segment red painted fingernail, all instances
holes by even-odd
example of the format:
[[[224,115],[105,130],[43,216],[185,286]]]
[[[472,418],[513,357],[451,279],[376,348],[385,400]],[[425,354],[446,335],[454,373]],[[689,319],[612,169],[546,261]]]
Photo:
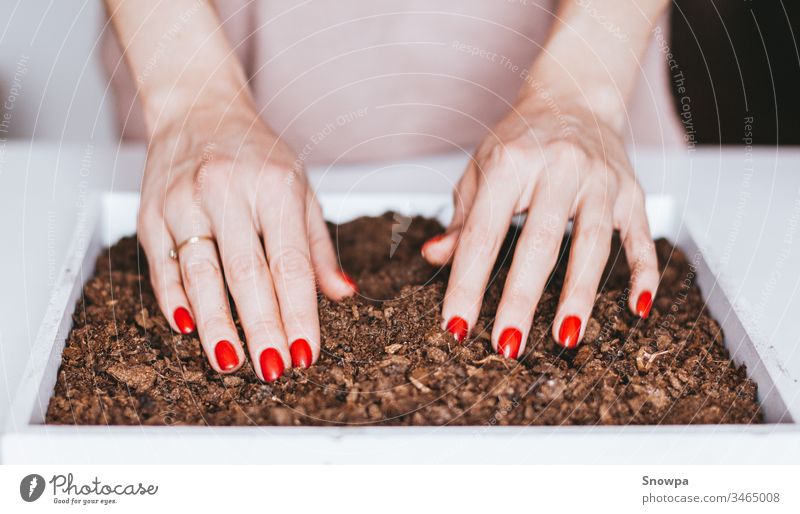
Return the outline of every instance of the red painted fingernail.
[[[284,372],[284,364],[280,354],[275,348],[269,348],[262,351],[259,359],[263,377],[265,381],[272,382],[278,379]]]
[[[421,248],[421,253],[424,258],[425,256],[426,248],[430,245],[439,242],[444,236],[444,234],[440,234],[431,238],[424,243]]]
[[[566,348],[573,348],[577,346],[581,328],[581,320],[576,316],[569,316],[563,320],[559,333],[559,342]]]
[[[360,290],[358,286],[352,278],[345,272],[340,270],[340,274],[342,278],[355,293],[360,293]]]
[[[218,365],[223,371],[230,371],[237,367],[239,363],[239,358],[232,344],[226,340],[220,340],[215,347],[215,354]]]
[[[189,312],[185,307],[179,307],[174,310],[173,316],[175,323],[179,329],[180,333],[187,334],[192,333],[195,329],[195,325],[193,320]]]
[[[647,319],[650,313],[652,306],[652,294],[648,291],[643,291],[639,296],[636,306],[636,311],[639,316],[643,319]]]
[[[455,337],[456,341],[461,342],[465,339],[468,333],[468,324],[462,317],[455,316],[450,319],[447,324],[447,330]]]
[[[290,345],[290,352],[292,360],[292,364],[294,367],[309,368],[312,363],[312,352],[309,343],[304,339],[297,339]]]
[[[518,355],[522,339],[522,335],[520,331],[514,328],[507,328],[502,332],[498,341],[498,352],[507,358],[516,359]]]

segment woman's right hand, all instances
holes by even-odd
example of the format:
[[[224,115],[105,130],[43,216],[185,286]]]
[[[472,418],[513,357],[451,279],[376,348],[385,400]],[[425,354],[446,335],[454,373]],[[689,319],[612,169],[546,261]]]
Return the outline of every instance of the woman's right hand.
[[[323,294],[336,300],[358,291],[354,283],[340,269],[323,217],[298,158],[261,120],[249,102],[241,97],[229,103],[215,99],[192,105],[188,113],[153,129],[150,136],[138,221],[139,239],[148,259],[152,284],[160,307],[174,330],[187,334],[197,328],[203,348],[214,370],[225,373],[238,369],[244,363],[244,351],[230,309],[226,285],[233,298],[256,375],[265,382],[277,379],[288,365],[308,367],[319,357],[320,343],[315,277]],[[200,236],[199,241],[177,246],[195,236]],[[172,248],[178,249],[176,261],[169,256]]]

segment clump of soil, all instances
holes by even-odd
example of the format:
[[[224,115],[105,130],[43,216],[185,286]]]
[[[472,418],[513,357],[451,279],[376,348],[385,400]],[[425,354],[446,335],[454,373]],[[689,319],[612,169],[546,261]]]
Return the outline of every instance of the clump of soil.
[[[582,344],[575,350],[564,350],[551,340],[550,329],[565,271],[565,248],[538,307],[525,355],[518,362],[495,355],[488,339],[510,260],[517,232],[510,231],[486,294],[480,317],[470,339],[460,345],[440,328],[440,310],[449,269],[431,267],[419,256],[422,242],[443,230],[437,222],[415,217],[392,252],[393,227],[401,226],[390,212],[379,218],[361,218],[340,226],[330,226],[344,269],[358,280],[363,295],[338,303],[319,298],[323,353],[318,363],[309,370],[292,369],[274,384],[259,383],[249,363],[233,375],[219,375],[208,366],[196,336],[173,333],[158,308],[149,282],[146,261],[134,238],[125,238],[98,257],[96,274],[86,285],[76,311],[45,422],[56,424],[327,425],[350,424],[413,425],[494,425],[757,423],[763,421],[754,383],[730,361],[719,324],[706,313],[689,259],[663,239],[656,242],[663,277],[649,319],[642,321],[627,310],[628,269],[618,241],[614,241],[606,273]]]

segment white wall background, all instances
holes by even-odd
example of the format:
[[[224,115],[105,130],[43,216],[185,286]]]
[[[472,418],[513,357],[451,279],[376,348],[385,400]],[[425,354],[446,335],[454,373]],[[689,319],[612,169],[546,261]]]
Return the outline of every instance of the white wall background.
[[[111,104],[105,100],[105,79],[100,67],[95,46],[104,19],[101,0],[0,0],[0,238],[5,250],[0,258],[0,390],[0,433],[5,425],[7,411],[39,327],[53,285],[45,266],[28,264],[52,258],[52,269],[60,269],[62,254],[50,251],[69,242],[76,211],[75,200],[68,197],[81,185],[79,178],[81,161],[70,157],[76,150],[80,154],[116,141],[116,134],[112,127]],[[97,172],[111,169],[105,160]],[[28,153],[30,140],[37,140],[37,145]]]
[[[0,113],[0,121],[5,120],[6,132],[0,131],[0,139],[30,139],[56,141],[85,141],[91,139],[98,143],[108,142],[116,140],[102,71],[99,66],[97,40],[104,20],[101,0],[0,0]]]

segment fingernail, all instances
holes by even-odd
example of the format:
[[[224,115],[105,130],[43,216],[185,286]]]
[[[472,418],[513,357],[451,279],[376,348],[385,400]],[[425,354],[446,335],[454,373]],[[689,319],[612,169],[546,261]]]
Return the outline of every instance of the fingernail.
[[[195,325],[193,320],[189,312],[185,307],[179,307],[174,310],[173,317],[176,325],[181,333],[186,334],[192,333],[195,329]]]
[[[426,249],[429,245],[434,244],[440,241],[444,236],[444,234],[440,234],[431,238],[424,243],[421,248],[421,253],[423,257],[425,257]]]
[[[520,331],[514,328],[507,328],[502,332],[498,341],[498,352],[507,358],[516,359],[518,355],[522,339],[522,335]]]
[[[262,351],[259,359],[263,377],[265,381],[272,382],[278,379],[284,372],[284,364],[280,354],[275,348],[269,348]]]
[[[238,356],[232,344],[226,340],[220,340],[215,347],[215,354],[219,368],[224,371],[230,371],[237,367],[239,362]]]
[[[559,333],[559,343],[566,348],[573,348],[577,346],[581,328],[581,320],[576,316],[569,316],[563,320]]]
[[[637,315],[643,319],[647,319],[650,313],[652,306],[652,295],[650,291],[645,291],[640,294],[636,305],[636,309]]]
[[[308,368],[311,366],[312,360],[312,352],[309,343],[304,339],[297,339],[290,345],[290,351],[293,367]]]
[[[458,342],[462,342],[468,334],[468,323],[462,317],[455,316],[450,319],[447,324],[447,329],[454,337]]]
[[[355,293],[360,293],[360,290],[358,286],[352,278],[345,272],[340,270],[340,274],[342,278]]]

